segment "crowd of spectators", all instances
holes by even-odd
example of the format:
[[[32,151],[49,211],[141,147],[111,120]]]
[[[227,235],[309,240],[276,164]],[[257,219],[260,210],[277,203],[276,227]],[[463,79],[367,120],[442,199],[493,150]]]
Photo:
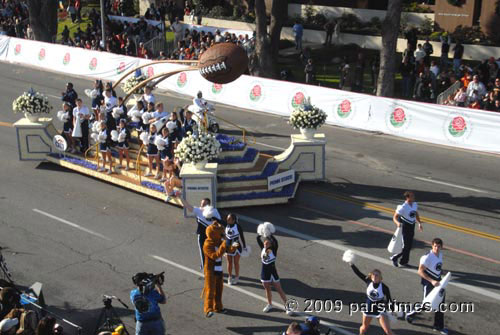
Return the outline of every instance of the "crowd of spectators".
[[[25,308],[26,306],[21,304],[21,297],[18,290],[10,284],[3,282],[0,291],[0,334],[5,335],[60,335],[65,333],[61,324],[57,323],[57,319],[50,315],[40,318],[38,311]]]
[[[460,85],[457,91],[449,93],[445,98],[443,103],[449,105],[500,112],[500,98],[500,59],[496,60],[492,57],[484,61],[473,69],[462,62],[465,47],[458,41],[452,50],[453,56],[452,61],[448,58],[451,42],[449,38],[441,38],[441,56],[439,60],[431,60],[431,55],[435,52],[428,38],[423,44],[417,44],[416,39],[408,38],[408,45],[403,54],[403,61],[398,68],[402,78],[402,96],[424,102],[436,102],[437,96],[459,81]]]
[[[33,32],[28,22],[28,17],[29,17],[27,5],[24,1],[16,0],[10,1],[2,0],[0,3],[0,35],[6,35],[11,37],[26,38],[33,39]]]

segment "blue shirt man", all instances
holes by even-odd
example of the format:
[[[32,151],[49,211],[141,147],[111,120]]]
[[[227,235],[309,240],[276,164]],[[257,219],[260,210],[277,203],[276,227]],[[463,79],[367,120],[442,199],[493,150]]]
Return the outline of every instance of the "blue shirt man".
[[[302,44],[303,28],[302,24],[299,23],[301,22],[296,21],[292,29],[295,37],[296,47],[297,50],[301,50],[302,48]]]
[[[130,298],[135,308],[136,328],[136,335],[161,335],[165,334],[165,328],[160,309],[159,304],[166,304],[166,297],[160,285],[156,285],[156,289],[152,289],[148,292],[143,293],[137,288],[131,291]]]

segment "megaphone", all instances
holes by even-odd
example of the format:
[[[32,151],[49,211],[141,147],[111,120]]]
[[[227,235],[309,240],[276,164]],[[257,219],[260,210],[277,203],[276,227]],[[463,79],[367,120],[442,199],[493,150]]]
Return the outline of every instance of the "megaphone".
[[[434,287],[430,293],[423,299],[423,304],[429,303],[432,309],[432,310],[436,310],[440,307],[439,306],[443,300],[444,299],[445,289],[448,283],[451,278],[451,272],[448,272],[442,279],[439,283],[439,285]]]
[[[401,227],[398,227],[395,232],[391,239],[391,240],[387,248],[388,251],[393,254],[398,254],[402,252],[403,248],[403,240],[402,231]]]
[[[76,113],[76,117],[75,126],[72,133],[72,137],[77,138],[81,138],[82,136],[82,132],[81,121],[82,123],[81,117],[81,113]]]
[[[153,123],[158,131],[159,131],[167,124],[168,118],[169,117],[164,117],[160,119]]]

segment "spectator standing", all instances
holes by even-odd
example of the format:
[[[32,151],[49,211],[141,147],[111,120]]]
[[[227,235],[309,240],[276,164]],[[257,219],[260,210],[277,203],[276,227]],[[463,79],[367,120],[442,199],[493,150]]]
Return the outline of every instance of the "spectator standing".
[[[292,29],[293,29],[294,37],[295,35],[296,50],[302,50],[302,44],[303,28],[302,24],[297,20],[296,20],[294,25]]]
[[[437,77],[439,75],[440,71],[440,70],[436,62],[437,61],[431,61],[430,71]]]
[[[423,48],[422,44],[418,44],[417,48],[418,49],[414,52],[415,62],[418,63],[425,58],[427,54]]]
[[[183,39],[183,31],[182,24],[179,22],[179,18],[177,17],[176,16],[175,21],[171,26],[171,29],[174,33],[174,44],[177,45],[179,44],[177,43]]]
[[[358,53],[358,57],[357,61],[355,65],[354,74],[354,84],[352,87],[352,91],[357,92],[363,92],[364,84],[364,73],[365,65],[364,56],[362,52]]]
[[[459,91],[455,94],[454,100],[457,106],[461,107],[465,107],[465,103],[467,99],[466,87],[462,86]]]
[[[327,46],[331,45],[332,41],[332,38],[335,27],[335,22],[332,20],[328,20],[326,24],[324,25],[324,29],[326,33],[326,37],[325,40],[324,45]]]
[[[408,58],[405,58],[403,62],[400,66],[400,72],[402,76],[402,83],[403,87],[402,89],[403,97],[405,98],[409,98],[411,93],[412,84],[414,72],[414,66],[410,63]]]
[[[76,13],[77,13],[76,9],[72,0],[70,0],[69,5],[68,3],[67,11],[70,15],[73,24],[76,20]]]
[[[313,63],[313,61],[310,57],[307,61],[307,63],[304,70],[305,74],[305,80],[306,84],[312,84],[314,83],[315,71]]]
[[[447,37],[446,40],[444,36],[440,36],[440,40],[442,44],[441,46],[441,50],[440,65],[442,69],[446,69],[448,65],[448,56],[450,48],[451,39],[449,33]]]
[[[75,2],[76,18],[77,22],[81,22],[81,0],[75,0]]]
[[[375,94],[378,81],[378,77],[380,66],[380,57],[381,56],[377,55],[373,57],[370,63],[370,69],[371,79],[371,83],[374,88],[373,93]]]
[[[426,54],[424,58],[424,62],[426,66],[429,66],[430,64],[430,58],[434,51],[433,52],[433,47],[431,43],[429,42],[429,38],[426,38],[425,42],[423,45],[423,50],[424,50]]]
[[[500,100],[498,99],[496,100],[495,101],[495,107],[494,111],[498,113],[500,113]]]
[[[459,71],[464,52],[464,46],[460,43],[462,42],[458,41],[453,49],[454,53],[453,60],[453,68],[456,73]]]

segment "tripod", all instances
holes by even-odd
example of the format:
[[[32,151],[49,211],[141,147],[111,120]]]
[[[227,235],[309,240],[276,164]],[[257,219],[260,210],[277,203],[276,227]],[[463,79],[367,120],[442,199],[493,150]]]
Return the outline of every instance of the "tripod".
[[[125,308],[129,308],[125,303],[115,296],[111,296],[103,295],[103,300],[104,306],[101,312],[98,320],[96,326],[94,333],[96,335],[100,332],[104,331],[108,331],[113,332],[119,325],[123,326],[123,333],[129,335],[130,335],[126,328],[124,324],[121,320],[113,307],[111,303],[113,298],[114,299],[118,300]]]

